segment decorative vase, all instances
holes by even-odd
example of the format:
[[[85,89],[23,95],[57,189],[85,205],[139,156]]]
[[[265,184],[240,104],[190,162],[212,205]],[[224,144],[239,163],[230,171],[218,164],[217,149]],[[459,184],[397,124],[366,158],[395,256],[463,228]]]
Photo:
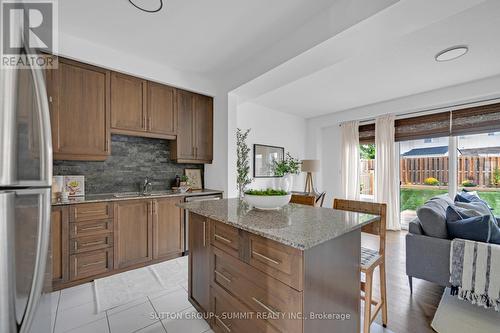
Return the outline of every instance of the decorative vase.
[[[285,190],[283,191],[289,192],[292,190],[293,184],[293,175],[291,174],[287,174],[280,178],[280,189]]]

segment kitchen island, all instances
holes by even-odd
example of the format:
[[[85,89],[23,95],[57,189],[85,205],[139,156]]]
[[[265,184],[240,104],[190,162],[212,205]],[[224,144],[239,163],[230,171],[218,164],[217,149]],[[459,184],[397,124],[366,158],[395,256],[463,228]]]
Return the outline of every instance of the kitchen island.
[[[378,216],[291,204],[273,212],[254,209],[238,199],[186,203],[178,204],[182,208],[188,210],[190,215],[189,236],[189,300],[199,311],[207,314],[207,319],[215,332],[315,332],[359,332],[361,228],[377,220]]]

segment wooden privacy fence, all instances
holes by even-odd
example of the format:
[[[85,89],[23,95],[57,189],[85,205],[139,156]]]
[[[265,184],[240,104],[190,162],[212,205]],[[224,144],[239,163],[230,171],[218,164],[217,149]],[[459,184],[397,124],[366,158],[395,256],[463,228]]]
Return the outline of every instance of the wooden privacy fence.
[[[421,158],[402,158],[400,161],[400,179],[403,184],[416,184],[423,185],[426,178],[432,177],[438,179],[442,185],[448,184],[448,157],[423,157]],[[470,180],[480,187],[488,187],[499,184],[494,184],[495,180],[495,170],[500,169],[500,157],[466,156],[460,156],[458,159],[457,172],[459,185],[466,180]]]

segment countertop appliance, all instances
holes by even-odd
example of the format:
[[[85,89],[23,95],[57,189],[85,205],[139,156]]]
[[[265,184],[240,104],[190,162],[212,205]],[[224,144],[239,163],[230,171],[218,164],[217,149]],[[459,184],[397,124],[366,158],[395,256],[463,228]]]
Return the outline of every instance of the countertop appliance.
[[[38,68],[16,69],[0,69],[0,333],[51,332],[51,315],[50,292],[52,275],[49,251],[51,205],[52,155],[51,131],[48,100],[42,70]],[[26,54],[34,53],[24,47]]]
[[[185,197],[184,201],[186,202],[201,201],[205,201],[218,200],[222,199],[222,195],[221,193],[219,194],[204,195],[196,196],[191,196]],[[184,215],[184,255],[188,254],[189,250],[188,238],[189,234],[189,212],[185,210]]]

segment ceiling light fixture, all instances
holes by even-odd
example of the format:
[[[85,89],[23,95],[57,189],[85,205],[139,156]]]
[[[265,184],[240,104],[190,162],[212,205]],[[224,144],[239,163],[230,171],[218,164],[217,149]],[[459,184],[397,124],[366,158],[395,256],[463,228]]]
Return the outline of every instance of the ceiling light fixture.
[[[440,52],[435,56],[435,60],[439,62],[442,62],[454,60],[466,54],[469,50],[467,46],[463,45],[458,45],[460,46],[454,46],[446,49]]]
[[[134,3],[132,0],[128,0],[134,7],[144,12],[149,13],[155,13],[160,11],[163,7],[163,0],[159,0],[159,7],[155,9],[151,10],[143,8]]]

